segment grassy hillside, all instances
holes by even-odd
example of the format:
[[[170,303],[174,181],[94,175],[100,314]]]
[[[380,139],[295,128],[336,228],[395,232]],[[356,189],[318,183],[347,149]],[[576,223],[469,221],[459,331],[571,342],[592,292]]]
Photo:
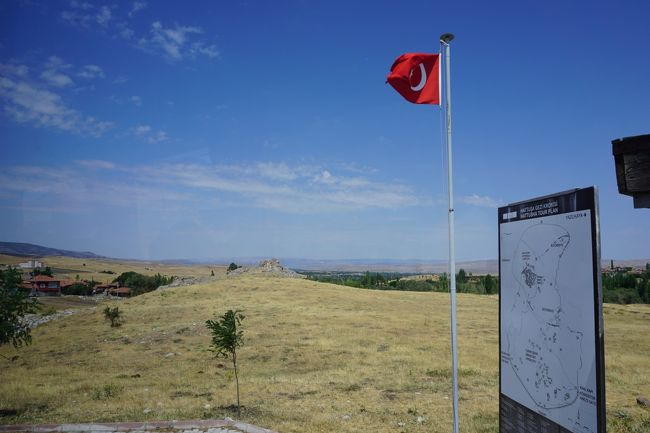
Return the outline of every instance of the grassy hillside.
[[[32,345],[19,351],[20,358],[13,363],[0,358],[0,409],[17,411],[0,419],[0,423],[181,419],[232,416],[228,409],[235,399],[234,383],[226,361],[212,359],[205,321],[231,308],[245,310],[246,343],[240,354],[243,420],[282,432],[449,432],[451,411],[449,375],[448,296],[443,293],[379,292],[301,280],[246,276],[226,278],[207,285],[190,286],[153,292],[117,303],[126,315],[122,328],[110,328],[101,315],[102,304],[35,329]],[[650,411],[636,406],[635,399],[639,393],[650,397],[650,306],[606,306],[607,402],[610,432],[647,431],[650,426]],[[460,360],[461,429],[465,432],[497,432],[498,397],[498,297],[460,294],[458,299]],[[4,346],[0,354],[9,357],[17,352]]]
[[[225,274],[226,266],[211,265],[179,265],[151,262],[105,259],[84,259],[56,256],[49,256],[37,259],[53,269],[56,278],[74,280],[78,274],[80,279],[92,280],[104,283],[112,282],[117,276],[124,272],[132,271],[147,275],[154,275],[158,273],[169,276],[210,276],[212,269],[216,275]],[[0,264],[16,266],[28,258],[0,254]],[[115,274],[102,273],[102,271],[111,271]]]

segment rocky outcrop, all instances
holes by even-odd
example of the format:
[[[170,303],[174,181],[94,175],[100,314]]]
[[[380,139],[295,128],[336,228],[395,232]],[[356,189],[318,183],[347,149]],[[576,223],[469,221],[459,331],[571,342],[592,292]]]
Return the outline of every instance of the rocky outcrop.
[[[290,278],[305,278],[304,276],[282,266],[280,262],[277,258],[272,258],[270,259],[262,260],[257,267],[241,267],[227,272],[228,277],[233,277],[245,274],[252,275],[264,275],[273,277]]]
[[[258,269],[261,273],[266,274],[271,276],[291,278],[303,278],[303,276],[289,269],[283,267],[280,262],[277,258],[273,258],[266,260],[262,260],[259,264]]]

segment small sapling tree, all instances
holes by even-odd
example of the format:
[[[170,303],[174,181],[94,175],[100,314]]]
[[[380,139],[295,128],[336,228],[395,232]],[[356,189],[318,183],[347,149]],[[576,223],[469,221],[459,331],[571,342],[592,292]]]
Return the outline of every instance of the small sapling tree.
[[[107,306],[104,310],[104,316],[106,320],[110,320],[111,327],[117,327],[121,326],[122,313],[118,307],[111,308]]]
[[[237,413],[239,418],[240,414],[240,394],[238,378],[237,353],[237,349],[243,345],[243,331],[241,324],[245,317],[239,310],[228,310],[222,317],[218,317],[216,321],[210,320],[206,320],[206,325],[212,334],[212,341],[213,351],[217,357],[226,358],[230,358],[232,362],[234,371],[237,393]]]

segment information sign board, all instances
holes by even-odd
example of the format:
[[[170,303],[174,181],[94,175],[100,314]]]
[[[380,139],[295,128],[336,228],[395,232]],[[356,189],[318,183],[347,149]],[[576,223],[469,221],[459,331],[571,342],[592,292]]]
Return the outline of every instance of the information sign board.
[[[591,187],[546,196],[504,206],[498,209],[500,297],[499,309],[500,347],[500,433],[545,433],[556,432],[605,433],[604,353],[597,188]]]

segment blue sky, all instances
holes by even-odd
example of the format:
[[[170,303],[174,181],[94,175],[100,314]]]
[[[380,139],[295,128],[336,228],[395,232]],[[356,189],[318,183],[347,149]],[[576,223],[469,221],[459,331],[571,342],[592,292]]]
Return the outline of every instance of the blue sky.
[[[0,239],[142,259],[251,257],[445,259],[447,252],[446,194],[439,108],[408,104],[384,82],[394,58],[405,52],[438,52],[438,35],[453,31],[452,66],[457,253],[459,259],[497,258],[496,206],[572,188],[597,185],[600,190],[603,258],[650,258],[650,212],[633,208],[631,198],[617,194],[610,140],[650,132],[650,29],[647,25],[650,6],[642,1],[389,2],[333,1],[162,2],[4,1],[0,7]]]

